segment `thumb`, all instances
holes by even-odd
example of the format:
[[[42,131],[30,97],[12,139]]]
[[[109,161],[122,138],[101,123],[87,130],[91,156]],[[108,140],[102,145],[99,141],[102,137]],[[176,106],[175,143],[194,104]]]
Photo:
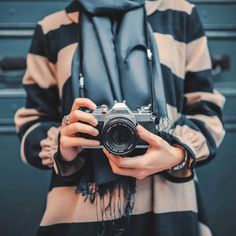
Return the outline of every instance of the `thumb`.
[[[150,145],[155,146],[159,146],[160,141],[160,137],[152,133],[143,127],[144,126],[138,125],[136,128],[138,135],[141,139],[149,143]]]

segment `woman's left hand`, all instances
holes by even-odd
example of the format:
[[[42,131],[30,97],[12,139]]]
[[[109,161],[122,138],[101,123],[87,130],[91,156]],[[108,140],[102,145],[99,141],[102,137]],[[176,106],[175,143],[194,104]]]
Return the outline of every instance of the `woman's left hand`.
[[[169,143],[160,137],[150,132],[140,125],[138,125],[137,130],[139,137],[150,144],[145,154],[143,155],[132,157],[124,157],[118,156],[108,152],[105,148],[103,150],[107,157],[114,173],[120,175],[126,176],[130,176],[138,179],[142,179],[148,176],[168,169],[181,163],[184,159],[184,152],[181,148],[170,145]]]

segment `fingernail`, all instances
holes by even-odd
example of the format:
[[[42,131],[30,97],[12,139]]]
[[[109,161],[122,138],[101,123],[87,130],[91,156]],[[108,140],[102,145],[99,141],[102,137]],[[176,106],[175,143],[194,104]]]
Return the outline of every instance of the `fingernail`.
[[[98,124],[98,122],[95,118],[94,120],[94,126],[97,126]]]
[[[100,144],[100,142],[99,141],[95,141],[97,146],[101,145]]]
[[[97,136],[98,136],[99,132],[97,129],[95,132],[94,130],[94,135]]]

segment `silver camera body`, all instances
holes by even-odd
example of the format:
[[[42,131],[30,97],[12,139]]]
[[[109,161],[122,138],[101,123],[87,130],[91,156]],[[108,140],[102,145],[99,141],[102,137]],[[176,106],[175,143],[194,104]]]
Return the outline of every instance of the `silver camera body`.
[[[139,124],[143,126],[151,132],[155,134],[156,126],[155,122],[156,118],[151,111],[151,105],[143,106],[136,111],[131,111],[127,105],[123,102],[116,102],[110,110],[107,105],[102,105],[93,111],[89,110],[84,111],[91,113],[98,121],[97,128],[100,134],[96,137],[86,134],[81,134],[79,135],[88,139],[95,139],[101,141],[101,146],[95,148],[102,148],[104,147],[110,152],[117,155],[127,155],[131,153],[134,149],[141,148],[147,148],[149,145],[139,138],[136,131],[136,125]],[[91,149],[92,147],[83,146],[82,148],[87,149]]]

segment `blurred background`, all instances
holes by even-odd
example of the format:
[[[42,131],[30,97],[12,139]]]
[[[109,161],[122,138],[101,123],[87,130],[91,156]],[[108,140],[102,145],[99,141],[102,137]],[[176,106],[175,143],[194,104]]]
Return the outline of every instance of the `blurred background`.
[[[49,171],[41,171],[25,165],[20,161],[20,144],[16,136],[13,118],[15,111],[24,104],[25,94],[21,86],[21,82],[25,67],[25,57],[29,47],[34,27],[37,21],[48,14],[64,8],[69,0],[40,0],[34,1],[8,0],[4,1],[0,0],[0,236],[33,236],[42,216],[49,182]],[[197,169],[203,201],[206,206],[209,220],[215,236],[236,236],[236,155],[235,151],[236,141],[236,0],[191,0],[197,6],[208,37],[215,77],[215,86],[227,99],[224,111],[224,120],[227,133],[223,143],[220,148],[217,157],[211,162],[205,166]]]

